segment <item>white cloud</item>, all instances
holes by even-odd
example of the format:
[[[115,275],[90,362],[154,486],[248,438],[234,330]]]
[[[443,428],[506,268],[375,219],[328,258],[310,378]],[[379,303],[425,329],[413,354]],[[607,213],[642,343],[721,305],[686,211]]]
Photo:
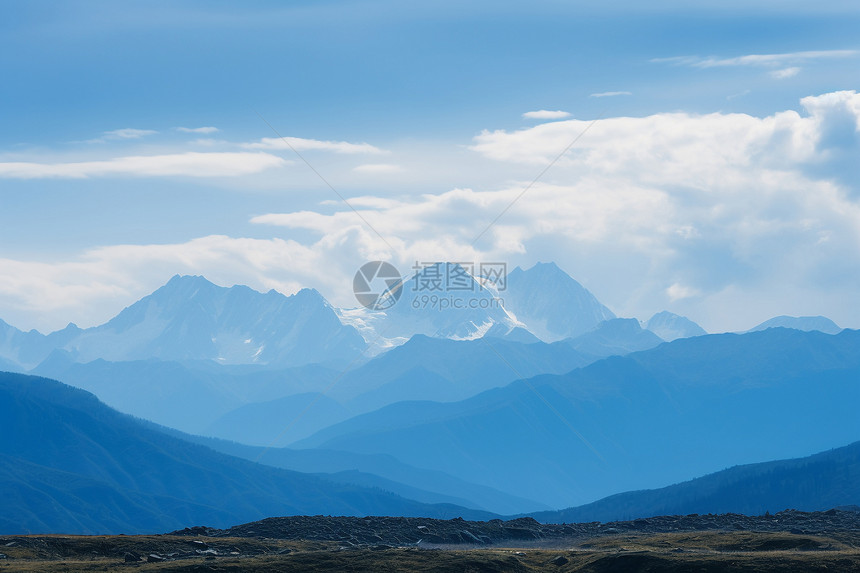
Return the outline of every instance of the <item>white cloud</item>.
[[[202,134],[208,134],[215,133],[221,130],[217,128],[212,126],[204,126],[202,127],[193,128],[183,127],[179,127],[175,128],[177,131],[185,133]]]
[[[530,111],[522,114],[522,117],[526,119],[533,119],[546,120],[561,119],[570,117],[571,113],[560,110],[550,111],[552,110],[538,110],[536,111]]]
[[[157,131],[128,128],[124,128],[111,131],[104,132],[103,136],[107,139],[138,139],[149,135],[153,135],[158,133]]]
[[[790,110],[760,118],[743,114],[659,114],[638,118],[612,118],[598,121],[578,144],[515,204],[529,180],[494,190],[455,189],[448,192],[401,199],[359,198],[350,200],[363,217],[396,248],[394,253],[346,207],[329,214],[306,211],[261,215],[252,222],[315,232],[327,242],[343,246],[362,236],[360,252],[375,252],[394,261],[448,259],[556,259],[579,279],[587,279],[594,291],[620,315],[644,315],[669,307],[702,320],[711,331],[739,327],[729,322],[739,316],[767,319],[775,296],[783,302],[782,313],[846,313],[844,302],[860,278],[860,206],[850,198],[853,190],[825,176],[834,140],[831,131],[844,125],[844,115],[860,121],[860,96],[853,92],[841,92],[802,99],[803,114]],[[499,162],[501,173],[510,165],[529,164],[538,172],[590,123],[571,119],[511,132],[486,132],[475,138],[474,151]],[[477,234],[511,203],[512,207],[476,246],[471,244]],[[745,292],[745,302],[733,296],[736,312],[727,312],[723,306],[731,292]],[[796,295],[825,288],[830,298]]]
[[[626,91],[606,91],[608,92],[594,93],[590,94],[590,97],[598,98],[607,97],[612,97],[621,96],[632,95],[632,92]]]
[[[257,142],[243,144],[243,147],[250,149],[285,150],[308,151],[306,150],[323,151],[345,154],[383,154],[388,152],[367,143],[353,143],[341,141],[326,141],[293,137],[285,137],[281,138],[264,138]]]
[[[729,58],[689,56],[683,56],[651,59],[653,63],[665,63],[703,68],[739,66],[775,67],[783,67],[790,63],[806,62],[813,60],[856,57],[860,54],[859,50],[820,50],[816,51],[804,51],[774,54],[753,54]]]
[[[684,299],[699,296],[701,292],[696,289],[685,286],[678,283],[674,283],[666,289],[667,294],[671,302],[675,302]]]
[[[187,152],[185,153],[144,156],[128,156],[107,160],[58,163],[14,162],[0,162],[0,178],[30,179],[53,178],[71,178],[75,179],[110,176],[164,176],[219,177],[246,175],[260,172],[264,170],[285,165],[286,160],[268,153],[232,152],[211,153]]]
[[[801,71],[801,67],[790,67],[771,71],[769,75],[775,79],[785,79],[793,77],[797,75]]]
[[[845,151],[855,150],[860,130],[860,94],[848,91],[803,98],[798,109],[768,115],[673,113],[602,119],[515,204],[526,185],[591,122],[574,120],[560,121],[514,131],[487,131],[475,138],[472,149],[501,183],[421,195],[349,197],[360,218],[344,204],[330,201],[316,209],[262,213],[251,220],[260,229],[297,240],[206,237],[175,245],[116,246],[88,251],[67,264],[0,261],[0,276],[13,278],[0,286],[0,317],[14,317],[8,309],[30,308],[30,316],[49,316],[38,307],[50,306],[60,326],[68,319],[91,324],[109,317],[178,272],[202,274],[221,284],[243,283],[290,292],[302,285],[318,287],[335,305],[354,305],[349,285],[356,268],[366,260],[390,260],[405,273],[416,260],[506,261],[512,265],[554,259],[620,315],[644,318],[664,308],[692,317],[711,331],[746,328],[775,314],[828,314],[846,326],[860,326],[860,312],[853,303],[860,278],[860,195],[856,179],[839,177]],[[473,246],[476,235],[513,203],[503,217]]]
[[[392,164],[363,164],[353,168],[353,171],[363,173],[380,174],[401,172],[403,170],[400,166]]]

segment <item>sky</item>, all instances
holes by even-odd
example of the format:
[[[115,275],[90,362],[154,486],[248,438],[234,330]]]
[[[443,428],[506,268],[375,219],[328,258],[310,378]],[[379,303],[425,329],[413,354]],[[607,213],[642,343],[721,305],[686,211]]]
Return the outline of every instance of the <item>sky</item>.
[[[336,306],[357,306],[351,289],[354,272],[368,260],[389,260],[405,273],[418,261],[505,262],[511,267],[554,261],[618,315],[646,319],[663,309],[687,316],[712,332],[745,330],[775,315],[826,315],[845,327],[860,328],[860,7],[856,2],[732,1],[578,2],[574,1],[409,3],[388,1],[127,2],[11,0],[3,3],[0,25],[0,318],[22,330],[98,325],[178,274],[199,274],[224,287],[238,284],[290,294],[304,287],[315,287]]]

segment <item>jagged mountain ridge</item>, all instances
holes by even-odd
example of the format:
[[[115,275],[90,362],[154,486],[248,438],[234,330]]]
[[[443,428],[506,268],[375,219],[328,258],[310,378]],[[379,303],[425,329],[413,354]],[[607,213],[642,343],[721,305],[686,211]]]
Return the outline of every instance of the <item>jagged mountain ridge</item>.
[[[156,291],[126,308],[105,324],[82,330],[72,325],[63,330],[44,336],[34,331],[25,334],[10,327],[5,328],[6,356],[28,369],[34,367],[56,350],[65,350],[76,362],[88,362],[93,360],[126,361],[156,358],[164,360],[210,360],[223,364],[275,364],[283,367],[314,363],[344,364],[360,356],[366,345],[356,330],[341,323],[330,304],[314,289],[303,289],[289,297],[272,290],[263,294],[244,286],[220,287],[199,276],[176,276]]]
[[[77,363],[100,359],[122,361],[156,358],[164,360],[210,360],[225,364],[269,364],[281,367],[315,363],[343,365],[358,358],[362,360],[401,344],[417,334],[458,340],[490,337],[525,342],[552,341],[579,336],[616,317],[586,289],[553,263],[539,263],[526,270],[516,267],[500,284],[471,274],[455,263],[439,263],[420,269],[403,284],[401,301],[383,312],[363,308],[335,309],[314,289],[304,289],[289,297],[272,290],[264,294],[239,285],[228,288],[214,285],[203,277],[175,276],[162,287],[133,304],[103,325],[82,330],[73,324],[45,336],[35,331],[23,332],[0,320],[0,365],[9,370],[29,371],[57,350],[65,350]],[[665,311],[652,316],[645,327],[665,340],[702,335],[705,331],[689,319]],[[835,333],[840,328],[824,317],[775,317],[752,330],[778,326]],[[439,292],[428,287],[449,274],[457,274],[457,290]]]
[[[202,277],[175,276],[164,286],[127,308],[104,325],[86,331],[64,348],[84,362],[98,358],[115,361],[154,358],[170,360],[207,359],[226,364],[252,363],[294,365],[352,359],[359,355],[364,346],[363,341],[354,330],[341,324],[330,305],[315,289],[303,289],[289,297],[272,290],[263,294],[241,285],[228,288],[217,286]]]

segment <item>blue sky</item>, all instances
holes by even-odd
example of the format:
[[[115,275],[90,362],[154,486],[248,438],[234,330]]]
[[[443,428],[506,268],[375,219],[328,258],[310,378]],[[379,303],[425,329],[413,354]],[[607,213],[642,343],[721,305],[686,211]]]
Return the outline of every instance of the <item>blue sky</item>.
[[[215,282],[289,291],[314,286],[337,305],[350,305],[350,276],[368,257],[386,258],[406,271],[416,259],[503,260],[522,266],[553,259],[620,315],[646,318],[664,308],[689,316],[711,331],[742,329],[777,314],[826,314],[844,326],[860,327],[856,298],[860,282],[860,221],[857,176],[860,57],[860,8],[851,2],[633,2],[434,3],[419,5],[396,2],[12,2],[3,3],[0,34],[0,318],[20,328],[55,329],[72,320],[84,327],[99,323],[178,273],[203,274]],[[585,128],[587,132],[477,244],[470,241]],[[386,238],[381,240],[275,134],[273,126]]]

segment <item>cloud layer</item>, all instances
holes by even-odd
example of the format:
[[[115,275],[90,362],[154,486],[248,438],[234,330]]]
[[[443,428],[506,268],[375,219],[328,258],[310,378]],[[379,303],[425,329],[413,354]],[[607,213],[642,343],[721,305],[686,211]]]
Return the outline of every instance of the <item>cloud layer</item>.
[[[243,144],[243,147],[250,149],[281,150],[312,151],[325,151],[346,154],[383,154],[385,151],[367,143],[353,143],[342,141],[326,141],[294,137],[276,137],[274,138],[263,138],[258,142]]]
[[[89,250],[61,264],[0,259],[0,276],[11,278],[0,285],[0,317],[14,317],[13,308],[35,309],[90,323],[106,318],[179,272],[203,274],[221,284],[245,283],[257,288],[293,292],[301,286],[317,287],[337,305],[351,305],[351,276],[365,260],[389,260],[405,272],[418,260],[498,261],[529,265],[538,260],[555,260],[618,314],[643,318],[665,308],[690,316],[711,330],[744,329],[777,314],[830,314],[845,326],[860,326],[860,312],[854,303],[860,278],[860,204],[856,160],[860,144],[860,96],[851,90],[803,98],[797,110],[786,110],[762,117],[733,113],[672,113],[601,119],[533,186],[531,180],[592,122],[571,119],[540,124],[526,129],[483,131],[464,152],[496,166],[496,184],[419,195],[364,193],[348,198],[361,217],[339,201],[256,215],[250,220],[267,240],[214,235],[168,245],[122,245]],[[218,162],[198,164],[184,153],[176,160],[97,162],[50,167],[33,164],[0,164],[0,176],[83,177],[109,173],[187,174],[219,169],[222,175],[280,165],[283,159],[262,153],[200,154]],[[393,164],[359,164],[350,168],[368,174],[393,172]],[[502,212],[502,216],[478,242],[475,237]]]
[[[0,162],[0,178],[33,179],[56,178],[67,178],[76,179],[111,176],[145,176],[152,177],[175,176],[198,177],[227,177],[252,174],[268,169],[285,165],[285,160],[277,156],[262,152],[215,152],[209,153],[186,152],[171,154],[121,157],[108,160],[54,163],[18,162]]]

